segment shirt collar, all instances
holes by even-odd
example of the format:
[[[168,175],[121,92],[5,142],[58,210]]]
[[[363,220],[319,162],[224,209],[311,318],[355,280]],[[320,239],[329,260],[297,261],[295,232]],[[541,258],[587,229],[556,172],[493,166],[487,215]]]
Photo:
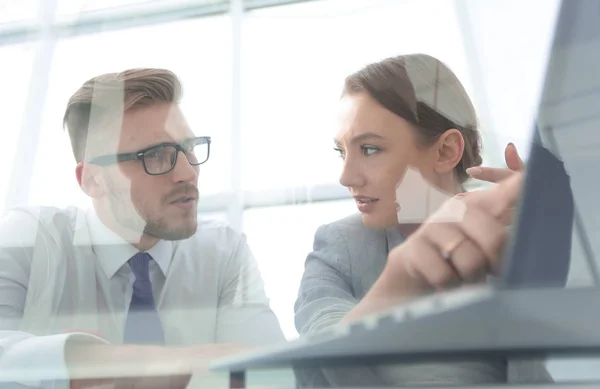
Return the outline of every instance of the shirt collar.
[[[91,244],[96,255],[108,278],[112,278],[121,267],[128,262],[129,259],[140,251],[102,223],[92,208],[86,211],[86,219],[89,230],[91,240]],[[162,271],[163,275],[167,274],[171,261],[173,250],[172,242],[161,240],[158,243],[146,252],[151,255]]]

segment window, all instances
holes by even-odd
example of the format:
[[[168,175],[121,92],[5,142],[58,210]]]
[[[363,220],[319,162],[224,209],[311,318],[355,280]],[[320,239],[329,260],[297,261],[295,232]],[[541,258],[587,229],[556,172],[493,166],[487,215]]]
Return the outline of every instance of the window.
[[[152,1],[146,0],[104,0],[100,1],[96,0],[58,0],[56,12],[57,15],[77,15],[82,13],[108,9],[116,7],[126,7],[143,3],[156,2],[156,0]]]
[[[0,2],[0,25],[6,23],[28,21],[32,20],[36,18],[39,5],[42,0],[4,0]]]
[[[0,46],[0,62],[2,66],[2,72],[0,72],[0,105],[2,112],[2,133],[3,151],[0,156],[0,199],[3,203],[7,193],[9,182],[15,161],[18,165],[20,158],[35,158],[35,155],[22,155],[17,159],[15,153],[17,143],[25,116],[26,102],[30,96],[35,90],[30,81],[33,59],[33,46],[24,44],[11,46]]]
[[[62,118],[68,99],[84,81],[94,76],[111,71],[115,72],[134,67],[163,67],[174,71],[182,79],[184,90],[182,108],[195,134],[212,136],[211,159],[201,169],[200,189],[203,196],[229,189],[230,145],[229,135],[230,99],[230,26],[228,17],[213,17],[120,31],[94,34],[62,40],[57,43],[50,72],[46,103],[43,113],[40,147],[36,159],[30,198],[30,203],[63,206],[70,204],[85,204],[88,200],[78,187],[73,175],[75,164],[66,132],[62,128]],[[190,46],[180,46],[183,40],[193,42]]]

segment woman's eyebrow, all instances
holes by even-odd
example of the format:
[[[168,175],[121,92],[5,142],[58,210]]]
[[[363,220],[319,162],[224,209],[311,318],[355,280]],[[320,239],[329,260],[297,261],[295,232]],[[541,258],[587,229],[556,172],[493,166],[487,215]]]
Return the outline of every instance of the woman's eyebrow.
[[[373,132],[367,132],[355,136],[351,139],[349,143],[354,144],[362,142],[366,140],[384,140],[386,139],[382,136]],[[341,143],[338,139],[334,138],[334,142],[337,146]]]

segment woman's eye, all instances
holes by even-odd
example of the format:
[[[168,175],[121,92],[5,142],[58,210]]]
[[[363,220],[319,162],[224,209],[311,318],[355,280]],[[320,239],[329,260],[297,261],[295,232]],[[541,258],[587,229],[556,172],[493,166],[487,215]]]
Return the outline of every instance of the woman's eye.
[[[337,153],[338,151],[339,157],[343,159],[345,156],[344,150],[343,149],[338,147],[334,147],[334,149]]]
[[[369,156],[375,154],[380,151],[380,148],[373,146],[361,146],[362,151],[365,156]]]

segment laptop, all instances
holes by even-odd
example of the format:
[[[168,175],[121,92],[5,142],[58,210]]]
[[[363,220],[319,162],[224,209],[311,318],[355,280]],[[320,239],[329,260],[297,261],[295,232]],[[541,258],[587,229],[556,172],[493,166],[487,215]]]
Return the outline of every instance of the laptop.
[[[348,325],[341,325],[282,344],[241,355],[220,359],[212,364],[213,369],[237,373],[254,368],[351,366],[357,364],[389,363],[405,361],[479,358],[488,356],[539,357],[600,352],[600,290],[598,286],[597,253],[600,249],[600,209],[593,203],[600,190],[600,25],[597,21],[600,14],[600,3],[596,0],[564,0],[560,8],[528,160],[526,176],[511,240],[505,251],[501,276],[489,285],[461,289],[431,296],[378,313]]]

